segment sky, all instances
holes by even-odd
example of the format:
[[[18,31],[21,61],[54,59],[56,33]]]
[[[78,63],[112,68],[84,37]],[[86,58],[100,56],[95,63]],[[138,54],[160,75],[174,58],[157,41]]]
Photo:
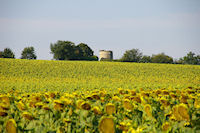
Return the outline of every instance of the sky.
[[[11,48],[15,54],[16,58],[20,58],[22,50],[26,47],[31,46],[35,48],[37,59],[50,60],[54,57],[50,52],[50,44],[55,43],[59,40],[66,40],[74,42],[76,44],[85,43],[93,49],[95,55],[99,56],[99,50],[113,50],[114,59],[120,59],[125,51],[135,48],[139,49],[144,55],[148,55],[157,54],[162,52],[176,59],[185,56],[190,51],[200,55],[200,0],[0,0],[0,51],[7,47]]]

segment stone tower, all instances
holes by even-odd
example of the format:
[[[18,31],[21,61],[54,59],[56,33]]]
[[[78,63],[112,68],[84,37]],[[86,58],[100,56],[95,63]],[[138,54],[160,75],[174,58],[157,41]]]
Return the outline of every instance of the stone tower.
[[[113,52],[112,51],[100,50],[99,53],[99,61],[106,60],[112,60],[113,58]]]

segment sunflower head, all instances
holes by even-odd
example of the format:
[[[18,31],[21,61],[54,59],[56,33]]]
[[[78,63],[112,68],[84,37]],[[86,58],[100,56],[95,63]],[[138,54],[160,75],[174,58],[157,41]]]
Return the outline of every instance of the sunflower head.
[[[0,110],[0,116],[4,117],[8,115],[8,113],[6,111],[2,110]]]
[[[81,100],[77,100],[76,103],[77,108],[80,109],[81,109],[81,104],[85,101]]]
[[[100,99],[100,97],[97,93],[93,93],[92,96],[93,99],[98,100]]]
[[[107,104],[105,109],[107,114],[112,115],[114,112],[115,114],[115,105],[111,103],[109,103]]]
[[[122,101],[121,100],[118,96],[113,96],[112,99],[112,100],[120,102],[118,101]]]
[[[25,105],[21,102],[23,101],[19,101],[17,104],[18,109],[21,110],[25,110]]]
[[[16,127],[17,129],[17,125],[14,119],[9,119],[6,123],[6,131],[9,133],[16,133],[17,131]]]
[[[115,126],[114,121],[112,117],[103,117],[100,119],[99,126],[99,132],[102,133],[115,133]]]
[[[173,112],[173,115],[177,121],[185,120],[188,121],[190,120],[190,115],[189,117],[188,109],[187,105],[183,104],[178,104],[180,105],[177,105],[172,108]]]
[[[152,110],[151,105],[147,104],[144,106],[144,110],[148,117],[149,115],[149,117],[152,116]]]
[[[92,107],[94,108],[92,109],[94,113],[94,114],[99,115],[103,114],[102,113],[99,107],[98,106],[94,106],[96,107]]]
[[[198,99],[196,98],[194,103],[194,107],[198,109],[200,109],[200,99]]]
[[[178,105],[178,112],[180,116],[181,116],[183,120],[185,120],[189,121],[190,117],[188,112],[188,108],[185,104],[182,104]]]
[[[83,102],[81,105],[81,108],[85,110],[90,110],[91,109],[91,105],[87,102]]]
[[[118,128],[125,132],[127,132],[128,131],[130,126],[128,126],[130,125],[124,122],[120,122],[120,125],[119,123]]]
[[[132,110],[133,106],[129,99],[125,99],[123,102],[123,104],[124,108],[128,110]]]
[[[169,131],[171,127],[169,122],[165,122],[162,126],[162,130],[165,131]]]
[[[23,112],[22,116],[26,119],[29,120],[33,120],[35,118],[32,116],[33,115],[28,112]]]

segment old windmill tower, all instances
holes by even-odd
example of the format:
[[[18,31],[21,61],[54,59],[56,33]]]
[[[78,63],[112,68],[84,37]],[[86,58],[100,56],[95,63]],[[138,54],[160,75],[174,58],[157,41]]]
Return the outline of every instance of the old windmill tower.
[[[109,61],[113,60],[113,52],[112,51],[100,50],[99,53],[99,61],[107,60],[111,60]]]

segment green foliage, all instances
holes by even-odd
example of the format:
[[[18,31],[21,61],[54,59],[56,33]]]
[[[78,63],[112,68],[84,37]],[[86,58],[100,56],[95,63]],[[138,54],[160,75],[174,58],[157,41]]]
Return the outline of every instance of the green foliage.
[[[9,48],[5,48],[4,51],[0,51],[0,58],[15,58],[15,56],[11,49]]]
[[[59,60],[97,60],[99,59],[95,56],[93,56],[93,52],[92,50],[87,44],[81,43],[80,44],[76,46],[73,42],[67,41],[58,41],[54,44],[51,44],[50,46],[51,52],[54,56],[54,59]]]
[[[24,48],[24,49],[21,54],[21,59],[36,59],[37,57],[35,53],[34,47],[28,47]]]
[[[59,41],[61,40],[57,41],[57,43],[53,44],[50,45],[51,52],[53,55],[54,59],[59,60],[69,60],[74,59],[74,56],[76,52],[76,55],[80,53],[77,49],[77,51],[75,51],[75,46],[73,42],[67,41]]]
[[[76,46],[81,49],[83,58],[85,58],[93,56],[93,52],[94,53],[92,49],[86,44],[82,43],[81,43],[78,45]]]
[[[127,50],[124,54],[121,60],[121,61],[126,62],[139,62],[141,60],[142,56],[142,53],[138,50],[140,49],[130,49],[132,50]]]
[[[151,57],[149,56],[143,56],[140,61],[140,62],[145,63],[151,63],[152,61],[151,62]]]
[[[3,58],[3,51],[0,51],[0,58]]]
[[[187,55],[182,58],[184,59],[182,59],[184,64],[194,64],[192,65],[196,64],[200,64],[200,55],[195,56],[195,53],[194,53],[190,51],[191,52],[187,53]]]
[[[159,53],[161,54],[153,55],[152,58],[152,62],[155,63],[173,63],[173,58],[169,56],[164,54],[165,53]]]

